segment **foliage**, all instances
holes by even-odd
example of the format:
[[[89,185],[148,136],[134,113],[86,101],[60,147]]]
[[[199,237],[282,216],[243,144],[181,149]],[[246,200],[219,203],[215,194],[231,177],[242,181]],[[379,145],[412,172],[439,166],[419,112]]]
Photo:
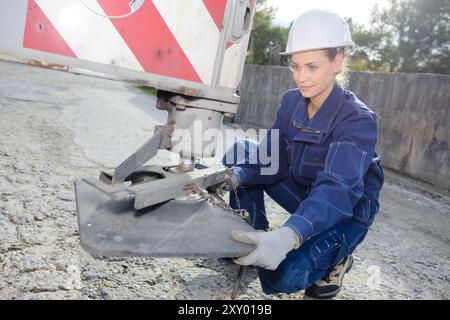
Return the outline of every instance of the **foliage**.
[[[370,25],[366,26],[356,24],[351,18],[347,19],[351,30],[353,39],[357,45],[357,52],[350,58],[349,67],[353,70],[387,72],[420,72],[450,74],[450,0],[390,0],[390,6],[380,9],[377,5],[372,9]],[[267,0],[259,0],[257,6],[257,12],[254,19],[248,54],[246,63],[255,64],[287,65],[287,58],[278,54],[285,49],[288,36],[289,28],[278,26],[274,26],[272,22],[276,14],[276,9],[267,5]]]

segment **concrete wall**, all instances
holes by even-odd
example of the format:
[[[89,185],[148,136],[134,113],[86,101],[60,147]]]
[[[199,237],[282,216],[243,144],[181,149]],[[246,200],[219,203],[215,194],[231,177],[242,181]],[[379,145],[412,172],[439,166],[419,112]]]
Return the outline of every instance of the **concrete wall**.
[[[355,93],[359,98],[378,114],[380,123],[380,134],[377,148],[381,154],[383,166],[397,171],[401,173],[445,188],[450,190],[450,76],[426,74],[390,74],[351,72],[349,76],[349,89]],[[239,112],[234,119],[235,123],[248,124],[260,127],[269,127],[272,123],[282,95],[285,90],[295,87],[290,70],[284,67],[246,66],[241,88],[241,106]]]

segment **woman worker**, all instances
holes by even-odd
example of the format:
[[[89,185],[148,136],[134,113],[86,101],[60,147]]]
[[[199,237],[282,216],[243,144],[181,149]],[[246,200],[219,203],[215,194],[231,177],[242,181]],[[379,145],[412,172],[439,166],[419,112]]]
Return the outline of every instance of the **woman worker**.
[[[379,195],[384,179],[379,157],[375,149],[378,132],[377,116],[351,92],[343,88],[337,81],[336,77],[343,72],[346,55],[354,53],[355,47],[347,24],[341,17],[329,11],[311,10],[300,16],[291,27],[286,51],[282,54],[291,56],[291,67],[297,88],[284,93],[275,120],[264,141],[270,156],[278,158],[279,166],[275,174],[262,174],[263,164],[259,160],[251,164],[252,154],[261,150],[262,145],[250,140],[239,141],[225,155],[224,164],[230,168],[228,183],[234,188],[241,207],[249,212],[253,226],[258,232],[233,231],[231,235],[234,240],[255,245],[255,249],[248,255],[235,260],[236,264],[256,266],[264,293],[293,293],[306,288],[305,294],[315,298],[324,299],[333,297],[340,291],[344,274],[351,268],[353,260],[351,254],[364,239],[379,209]],[[281,228],[269,232],[264,203],[264,192],[291,214]],[[229,153],[239,154],[239,149],[245,149],[244,159],[234,159],[228,164]],[[235,196],[230,196],[230,206],[237,208]],[[275,130],[278,134],[278,140],[273,137]]]

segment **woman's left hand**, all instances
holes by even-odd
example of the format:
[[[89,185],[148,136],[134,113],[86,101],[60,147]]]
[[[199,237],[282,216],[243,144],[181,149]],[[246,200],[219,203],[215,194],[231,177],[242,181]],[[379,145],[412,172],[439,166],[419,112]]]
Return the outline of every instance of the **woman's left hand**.
[[[231,234],[232,239],[244,243],[257,245],[256,249],[249,254],[234,261],[235,263],[246,266],[252,265],[270,270],[276,270],[281,262],[286,258],[287,253],[294,249],[299,247],[299,238],[295,231],[288,227],[282,227],[276,230],[267,232],[254,232],[232,231]]]

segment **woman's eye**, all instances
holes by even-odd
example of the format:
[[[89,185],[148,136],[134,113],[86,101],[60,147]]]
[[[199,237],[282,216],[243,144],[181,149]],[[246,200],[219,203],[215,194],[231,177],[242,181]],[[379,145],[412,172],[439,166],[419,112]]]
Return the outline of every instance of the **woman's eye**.
[[[292,64],[290,65],[290,69],[294,71],[298,71],[299,69],[298,65]]]
[[[309,68],[312,72],[313,71],[317,70],[317,66],[309,66]]]

